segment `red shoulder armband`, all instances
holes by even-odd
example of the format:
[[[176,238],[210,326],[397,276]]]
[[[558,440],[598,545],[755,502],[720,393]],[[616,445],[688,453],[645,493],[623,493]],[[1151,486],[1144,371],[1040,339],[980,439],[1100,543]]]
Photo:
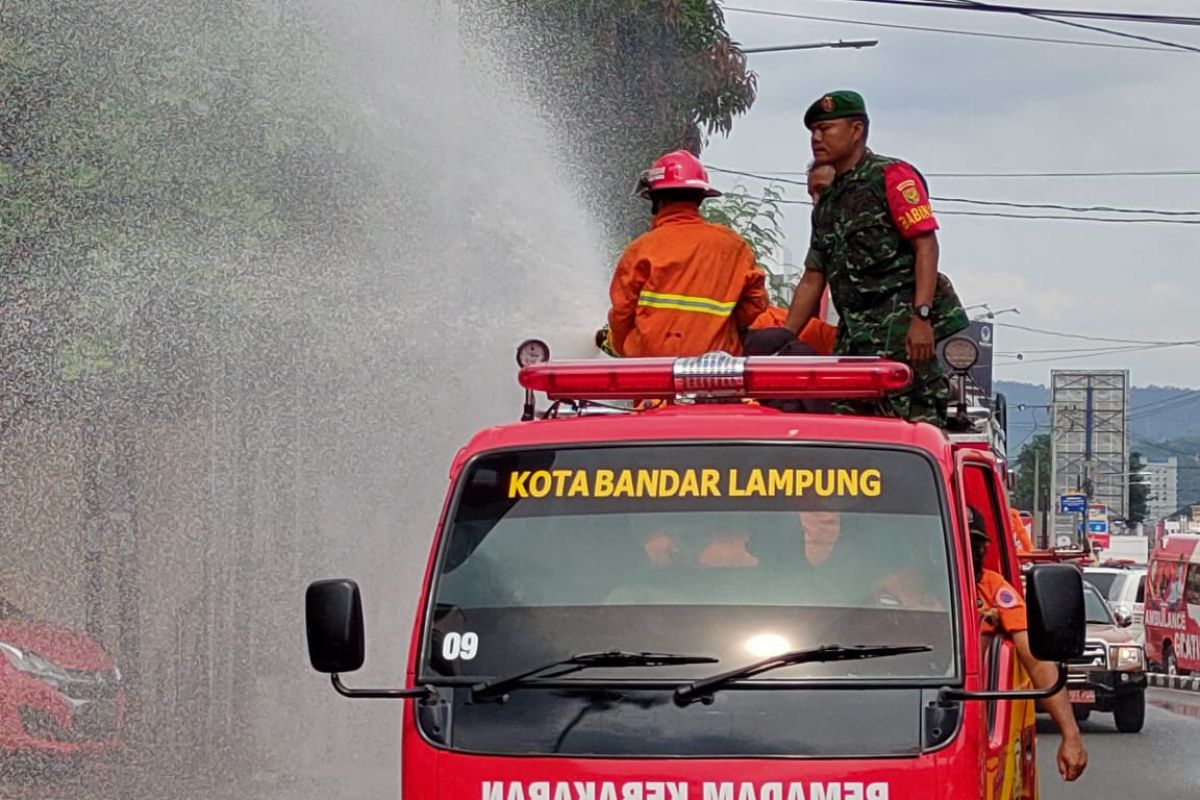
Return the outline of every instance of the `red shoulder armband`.
[[[884,172],[885,185],[890,214],[893,222],[904,237],[910,239],[922,234],[939,229],[938,224],[933,214],[929,198],[921,178],[911,166],[901,161],[887,166]]]

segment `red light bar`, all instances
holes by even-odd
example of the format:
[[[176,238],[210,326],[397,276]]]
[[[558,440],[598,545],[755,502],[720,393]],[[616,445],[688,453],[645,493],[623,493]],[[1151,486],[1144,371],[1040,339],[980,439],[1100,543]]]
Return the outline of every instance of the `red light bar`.
[[[797,357],[755,356],[746,359],[745,374],[745,396],[756,398],[867,399],[881,397],[886,393],[902,390],[911,382],[912,370],[904,363],[874,358]]]
[[[674,377],[675,359],[671,358],[548,362],[532,365],[521,369],[518,376],[520,384],[527,389],[544,392],[550,400],[580,399],[610,399],[673,398],[677,395]]]
[[[875,358],[801,357],[774,356],[741,358],[710,354],[697,358],[674,359],[665,358],[548,362],[528,366],[520,370],[519,382],[526,389],[543,392],[552,400],[577,399],[655,399],[697,396],[768,398],[869,399],[903,389],[910,383],[912,372],[906,364]]]

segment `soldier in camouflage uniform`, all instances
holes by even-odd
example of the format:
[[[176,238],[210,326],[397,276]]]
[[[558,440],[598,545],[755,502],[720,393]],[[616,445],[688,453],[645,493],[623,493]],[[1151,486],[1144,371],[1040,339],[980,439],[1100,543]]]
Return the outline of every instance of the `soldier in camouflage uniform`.
[[[860,356],[881,356],[909,363],[915,376],[908,390],[888,397],[883,405],[847,404],[841,410],[868,414],[880,410],[889,415],[945,426],[950,387],[935,354],[935,343],[967,327],[968,319],[949,280],[938,273],[937,223],[932,213],[924,180],[912,166],[900,160],[877,155],[866,147],[868,120],[862,97],[853,91],[837,91],[823,96],[808,109],[804,122],[811,131],[815,164],[833,164],[838,176],[814,205],[811,247],[805,261],[805,272],[794,296],[786,326],[797,332],[816,311],[826,284],[840,316],[836,354]]]

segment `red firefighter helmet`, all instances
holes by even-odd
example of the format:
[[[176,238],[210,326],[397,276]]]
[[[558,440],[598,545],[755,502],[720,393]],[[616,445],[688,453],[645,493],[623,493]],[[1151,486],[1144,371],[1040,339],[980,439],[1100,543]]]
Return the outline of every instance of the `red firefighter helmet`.
[[[673,189],[693,189],[702,191],[705,197],[718,197],[722,193],[711,185],[706,171],[700,161],[691,153],[685,150],[678,150],[662,156],[655,161],[649,170],[642,172],[635,188],[635,195],[648,198],[651,192]]]

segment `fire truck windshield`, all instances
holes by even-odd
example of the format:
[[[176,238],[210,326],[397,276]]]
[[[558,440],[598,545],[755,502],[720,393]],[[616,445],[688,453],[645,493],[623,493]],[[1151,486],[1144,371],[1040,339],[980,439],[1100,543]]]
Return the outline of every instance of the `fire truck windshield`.
[[[763,704],[774,691],[800,690],[816,681],[860,689],[940,685],[955,676],[954,631],[944,506],[933,462],[916,452],[898,449],[794,444],[658,444],[578,447],[483,454],[463,472],[438,557],[425,627],[418,681],[466,688],[524,673],[575,654],[611,651],[701,654],[717,662],[589,664],[548,682],[555,671],[513,684],[511,705],[565,703],[563,688],[659,690],[661,697],[648,702],[669,704],[677,686],[789,651],[826,645],[924,645],[888,658],[841,660],[781,667],[721,691],[719,703]],[[469,736],[469,715],[505,715],[501,703],[467,704],[455,721],[455,733]],[[481,750],[505,749],[513,721],[495,717],[497,734]],[[913,720],[897,727],[897,736],[912,737]],[[539,725],[548,724],[545,709],[536,713]],[[739,691],[752,685],[772,692]],[[835,702],[827,689],[821,702]]]

